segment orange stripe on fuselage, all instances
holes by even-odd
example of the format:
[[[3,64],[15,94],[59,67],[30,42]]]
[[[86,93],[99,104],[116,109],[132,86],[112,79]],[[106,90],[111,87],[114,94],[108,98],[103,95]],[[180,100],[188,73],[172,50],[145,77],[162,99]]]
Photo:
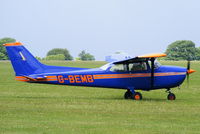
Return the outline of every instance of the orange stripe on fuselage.
[[[94,79],[104,79],[119,78],[129,78],[144,77],[151,77],[151,73],[137,73],[135,74],[107,74],[97,75],[93,75]],[[184,75],[187,73],[183,72],[170,72],[166,73],[155,73],[154,76],[169,76],[180,75]]]
[[[47,76],[47,78],[58,78],[55,76]]]
[[[103,75],[94,75],[94,79],[98,79],[111,78],[125,78],[138,77],[148,77],[152,74],[147,73],[145,74],[117,74]]]

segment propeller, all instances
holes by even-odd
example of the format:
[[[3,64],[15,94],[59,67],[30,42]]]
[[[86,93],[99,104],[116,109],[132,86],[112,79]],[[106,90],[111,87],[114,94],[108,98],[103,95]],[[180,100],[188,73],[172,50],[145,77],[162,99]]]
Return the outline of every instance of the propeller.
[[[190,60],[188,60],[187,65],[187,74],[186,72],[187,76],[187,85],[189,85],[189,75],[194,72],[197,72],[195,70],[191,69],[190,68]]]
[[[189,85],[189,76],[190,64],[190,60],[188,60],[187,65],[187,77],[186,75],[187,79],[187,85]]]

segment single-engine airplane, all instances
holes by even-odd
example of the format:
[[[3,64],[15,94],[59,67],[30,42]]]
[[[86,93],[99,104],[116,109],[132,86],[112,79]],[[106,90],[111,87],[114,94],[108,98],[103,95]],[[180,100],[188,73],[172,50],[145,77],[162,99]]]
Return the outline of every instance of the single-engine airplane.
[[[124,98],[127,99],[142,100],[142,94],[134,90],[141,90],[148,91],[158,89],[167,89],[168,94],[167,99],[170,100],[175,100],[176,98],[175,94],[171,93],[170,89],[181,85],[185,79],[187,74],[188,75],[196,71],[191,69],[190,68],[190,64],[188,61],[188,66],[187,68],[171,66],[162,66],[155,58],[167,56],[164,54],[150,54],[146,55],[138,56],[124,60],[112,62],[105,65],[99,68],[91,69],[87,68],[67,67],[53,66],[45,65],[39,62],[20,42],[10,43],[4,44],[13,67],[16,74],[16,80],[21,81],[35,83],[62,84],[61,85],[85,86],[94,87],[101,87],[110,88],[123,89],[127,90],[124,95]]]

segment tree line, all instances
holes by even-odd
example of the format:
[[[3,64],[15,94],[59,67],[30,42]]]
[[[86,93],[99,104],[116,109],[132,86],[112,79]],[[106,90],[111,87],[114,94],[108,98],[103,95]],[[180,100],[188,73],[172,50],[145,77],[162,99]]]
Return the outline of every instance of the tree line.
[[[67,49],[59,48],[55,48],[53,49],[49,51],[48,50],[47,56],[43,59],[48,60],[72,60],[74,59],[71,55],[69,51]],[[89,53],[88,53],[84,50],[82,50],[79,54],[77,58],[75,58],[75,60],[90,61],[96,60],[95,59],[95,57]]]
[[[71,55],[69,51],[65,48],[55,48],[49,51],[48,52],[45,58],[41,58],[36,56],[37,59],[42,60],[72,60],[74,59]],[[3,38],[1,39],[0,40],[0,60],[8,60],[8,56],[4,46],[2,45],[6,43],[11,43],[16,42],[16,40],[12,38]],[[88,53],[84,50],[82,50],[79,54],[77,58],[75,58],[75,60],[90,61],[96,60],[95,59],[95,57],[89,53]]]
[[[167,57],[164,57],[163,60],[200,60],[200,47],[196,47],[194,42],[193,42],[189,40],[178,40],[168,45],[168,46],[165,52],[167,55]],[[74,60],[69,51],[65,48],[55,48],[49,51],[48,50],[47,56],[44,58],[36,57],[37,59],[42,60]],[[3,48],[3,44],[8,43],[16,42],[16,40],[12,38],[4,38],[0,39],[0,60],[8,60],[8,56],[4,47]],[[77,60],[90,61],[95,60],[95,57],[89,53],[88,53],[84,50],[82,50],[79,54],[77,58],[74,59]]]

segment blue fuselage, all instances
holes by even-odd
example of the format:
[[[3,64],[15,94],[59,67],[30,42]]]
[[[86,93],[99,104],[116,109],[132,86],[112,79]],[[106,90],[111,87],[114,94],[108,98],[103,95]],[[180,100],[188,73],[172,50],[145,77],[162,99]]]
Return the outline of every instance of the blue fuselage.
[[[145,71],[139,71],[133,72],[129,71],[125,72],[113,72],[108,69],[107,70],[103,70],[99,68],[97,69],[84,69],[65,71],[52,73],[48,73],[39,74],[47,77],[47,80],[43,81],[37,81],[35,82],[45,83],[60,84],[67,85],[84,86],[101,87],[112,88],[127,89],[131,87],[135,89],[148,90],[164,88],[169,88],[176,87],[182,84],[186,76],[186,68],[170,66],[159,66],[161,67],[155,69],[154,76],[154,86],[152,89],[151,84],[151,69],[149,68]]]

